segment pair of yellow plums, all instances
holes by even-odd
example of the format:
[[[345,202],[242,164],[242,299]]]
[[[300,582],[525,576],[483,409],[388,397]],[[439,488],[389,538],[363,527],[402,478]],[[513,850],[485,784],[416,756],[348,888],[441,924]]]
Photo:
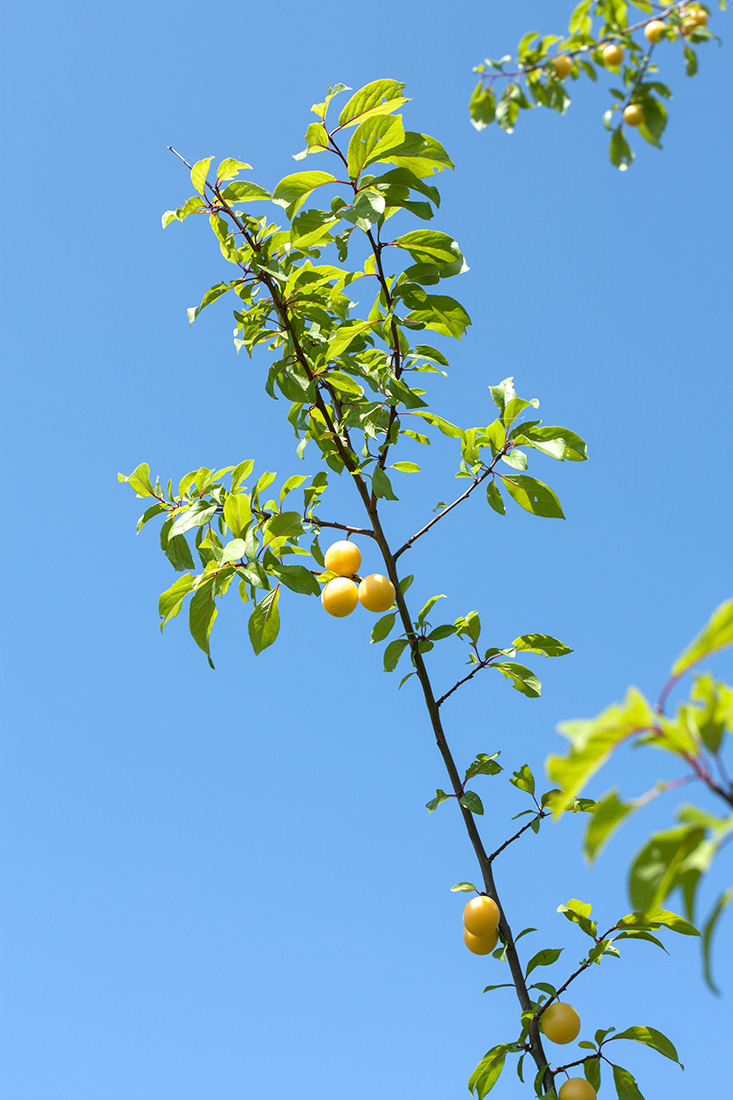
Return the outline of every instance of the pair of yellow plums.
[[[357,574],[361,563],[361,554],[357,546],[345,540],[332,544],[326,552],[324,559],[326,569],[338,575],[326,584],[321,595],[321,601],[326,612],[335,617],[344,617],[353,612],[358,602],[367,610],[377,613],[386,612],[395,602],[395,588],[390,579],[380,574],[372,574],[360,579],[359,587],[351,577]]]

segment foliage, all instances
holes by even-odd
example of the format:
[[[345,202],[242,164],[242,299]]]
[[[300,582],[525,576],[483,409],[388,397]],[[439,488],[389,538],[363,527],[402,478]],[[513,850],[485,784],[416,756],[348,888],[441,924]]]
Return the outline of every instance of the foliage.
[[[733,598],[719,606],[703,629],[673,664],[671,674],[654,707],[633,687],[622,704],[611,706],[594,719],[564,723],[558,728],[571,742],[568,755],[548,758],[548,773],[560,790],[552,804],[558,815],[575,799],[590,779],[620,746],[651,747],[670,755],[684,770],[679,778],[658,782],[652,790],[630,801],[622,800],[617,789],[610,790],[596,803],[585,833],[584,851],[592,862],[624,820],[655,797],[691,782],[700,782],[724,809],[721,817],[695,805],[683,804],[676,809],[677,826],[653,833],[636,855],[629,872],[629,893],[633,904],[644,913],[661,906],[674,891],[680,891],[689,920],[694,921],[698,888],[721,848],[733,837],[733,787],[722,757],[728,734],[733,735],[733,688],[715,679],[710,673],[694,673],[688,700],[679,704],[673,717],[665,714],[666,699],[679,681],[708,656],[733,644]],[[712,935],[722,912],[733,897],[733,886],[722,891],[705,922],[702,942],[705,979],[714,990],[710,953]]]
[[[657,78],[659,60],[669,46],[682,50],[686,75],[694,76],[699,69],[695,47],[717,38],[704,23],[695,18],[694,12],[710,12],[706,6],[686,0],[667,5],[636,0],[581,0],[570,16],[567,35],[530,32],[522,36],[514,58],[509,54],[495,60],[487,58],[473,70],[480,75],[469,102],[470,119],[479,132],[495,121],[506,133],[512,133],[521,111],[543,106],[564,115],[571,101],[567,83],[587,78],[595,83],[600,75],[612,74],[618,84],[607,89],[612,102],[602,119],[610,133],[609,154],[612,165],[625,171],[635,159],[624,126],[624,111],[631,103],[641,108],[643,119],[638,131],[647,142],[659,149],[667,120],[667,104],[672,94],[669,86]],[[649,42],[644,32],[651,22],[661,20],[665,27],[660,39]],[[612,45],[624,54],[619,62],[616,53],[603,54]],[[724,11],[725,0],[719,4]]]
[[[472,1075],[468,1087],[482,1098],[494,1087],[509,1055],[517,1055],[520,1080],[526,1054],[535,1062],[534,1090],[538,1096],[555,1096],[555,1074],[566,1067],[551,1067],[542,1046],[541,1015],[581,975],[632,939],[662,946],[659,933],[699,934],[689,921],[656,905],[640,906],[600,934],[588,904],[573,899],[558,910],[591,940],[579,966],[566,977],[529,982],[537,970],[559,966],[560,949],[542,946],[523,966],[516,944],[535,929],[513,933],[493,879],[493,863],[511,844],[540,829],[558,805],[573,812],[592,813],[597,805],[570,789],[539,792],[530,766],[522,763],[508,779],[527,804],[515,817],[527,819],[495,851],[487,852],[477,826],[485,808],[476,786],[504,777],[498,751],[477,753],[461,775],[448,744],[442,717],[444,704],[479,672],[493,669],[530,700],[540,695],[540,681],[523,660],[569,655],[568,645],[540,631],[485,643],[478,611],[434,621],[444,594],[432,596],[415,616],[406,602],[412,576],[397,570],[400,557],[483,485],[489,508],[502,517],[512,503],[539,518],[564,519],[562,506],[550,486],[526,470],[536,457],[580,463],[587,458],[585,443],[572,429],[544,424],[535,416],[539,401],[518,396],[511,377],[489,387],[494,410],[476,427],[459,427],[431,409],[420,376],[446,373],[445,353],[423,339],[462,339],[471,321],[464,307],[440,285],[468,270],[460,246],[447,232],[426,227],[390,232],[393,218],[431,222],[441,202],[434,178],[453,165],[446,150],[431,136],[405,130],[399,110],[406,102],[400,82],[381,78],[348,97],[334,125],[328,114],[334,97],[350,90],[338,84],[316,105],[298,161],[319,153],[333,171],[307,169],[284,176],[271,191],[241,176],[250,165],[228,157],[211,173],[212,156],[188,165],[195,194],[163,215],[163,227],[197,213],[207,216],[222,256],[235,268],[234,277],[215,283],[189,313],[191,324],[205,307],[227,294],[234,300],[235,349],[270,353],[264,388],[272,399],[286,398],[298,457],[315,456],[328,470],[287,476],[275,491],[276,474],[263,471],[255,481],[253,458],[217,471],[202,466],[174,482],[152,481],[147,463],[118,478],[149,502],[137,528],[160,516],[162,549],[179,576],[158,600],[161,628],[178,615],[187,599],[190,632],[211,663],[210,638],[220,602],[235,582],[240,599],[250,607],[249,636],[255,655],[276,642],[283,592],[314,597],[334,574],[326,570],[319,540],[324,529],[371,540],[395,589],[395,606],[374,623],[370,642],[384,644],[384,671],[392,672],[406,656],[412,665],[399,684],[416,675],[449,783],[426,804],[430,812],[450,800],[462,817],[479,865],[482,887],[501,912],[494,960],[509,980],[486,989],[514,986],[520,1009],[513,1039],[492,1047]],[[466,488],[395,549],[384,534],[382,516],[403,491],[399,475],[421,473],[414,449],[428,446],[437,432],[456,442],[455,474]],[[615,1034],[608,1028],[579,1046],[593,1051],[578,1061],[596,1087],[602,1061],[610,1064],[619,1097],[642,1096],[629,1071],[608,1060],[606,1049],[619,1038],[642,1043],[677,1061],[673,1043],[654,1028],[635,1026]],[[350,480],[366,515],[363,527],[324,517],[331,474]],[[426,661],[437,644],[462,647],[468,670],[438,697]],[[248,212],[250,203],[272,202],[286,212],[286,228]],[[625,721],[647,719],[648,704],[634,696]],[[367,298],[367,307],[355,311],[354,292]],[[471,882],[453,887],[458,893],[478,890]],[[448,665],[442,654],[433,671]]]

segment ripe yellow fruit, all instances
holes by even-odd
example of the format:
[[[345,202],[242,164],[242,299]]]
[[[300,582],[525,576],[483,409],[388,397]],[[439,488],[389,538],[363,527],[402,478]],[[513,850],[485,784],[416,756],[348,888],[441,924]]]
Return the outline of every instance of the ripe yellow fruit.
[[[568,1080],[560,1087],[558,1095],[560,1100],[597,1100],[597,1093],[591,1084],[584,1078],[579,1078],[575,1077]]]
[[[606,65],[610,67],[616,67],[620,65],[623,60],[624,54],[622,48],[615,44],[610,44],[604,48],[602,54],[603,60]]]
[[[491,953],[496,947],[498,940],[498,927],[491,935],[474,935],[464,927],[463,938],[466,945],[471,952],[477,955],[486,955]]]
[[[357,585],[351,580],[344,577],[336,577],[327,583],[322,592],[321,597],[322,604],[327,613],[335,617],[344,617],[352,613],[358,603]]]
[[[660,20],[652,20],[645,28],[644,32],[645,36],[650,43],[656,43],[664,34],[666,30],[666,26],[664,22]]]
[[[580,1028],[580,1019],[576,1010],[568,1004],[560,1002],[553,1002],[540,1017],[540,1025],[543,1032],[550,1041],[562,1045],[572,1042],[578,1035]]]
[[[374,612],[385,612],[393,605],[395,598],[395,589],[389,578],[379,574],[372,574],[365,577],[358,586],[358,599],[366,610]]]
[[[685,25],[689,24],[691,27],[698,26],[706,26],[708,21],[708,14],[705,10],[692,8],[687,12],[683,21]]]
[[[361,562],[361,555],[358,547],[349,541],[338,541],[330,546],[325,554],[324,560],[326,569],[342,577],[349,577],[358,572]]]
[[[630,126],[635,127],[641,125],[644,120],[644,115],[641,107],[637,104],[630,104],[625,108],[623,113],[624,121]]]
[[[568,76],[572,69],[573,61],[568,55],[560,55],[551,60],[557,79],[563,79]]]
[[[470,900],[463,909],[463,922],[467,931],[474,936],[482,937],[491,936],[497,930],[500,917],[500,911],[494,900],[485,895],[479,895]]]

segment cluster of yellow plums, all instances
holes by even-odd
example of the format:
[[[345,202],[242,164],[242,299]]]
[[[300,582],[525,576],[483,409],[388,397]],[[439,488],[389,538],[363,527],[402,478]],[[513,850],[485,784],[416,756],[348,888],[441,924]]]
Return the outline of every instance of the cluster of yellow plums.
[[[478,955],[486,955],[492,952],[497,945],[500,914],[497,904],[488,895],[477,895],[468,902],[463,910],[464,942],[471,952]],[[540,1019],[542,1033],[551,1041],[558,1044],[568,1044],[576,1038],[580,1030],[580,1019],[576,1010],[569,1004],[557,1001],[551,1004],[543,1013]],[[595,1090],[585,1078],[572,1078],[563,1083],[558,1092],[559,1100],[598,1100]]]
[[[367,610],[377,613],[386,612],[395,602],[395,588],[390,579],[380,574],[371,574],[359,580],[358,588],[353,577],[358,574],[361,563],[361,554],[357,546],[350,541],[344,540],[332,544],[325,553],[324,559],[326,569],[338,575],[326,584],[321,595],[321,602],[327,613],[335,617],[344,617],[351,614],[359,602]]]
[[[686,34],[698,27],[706,27],[708,20],[708,14],[704,9],[692,7],[685,11],[682,22],[681,34]],[[619,45],[612,43],[602,49],[603,63],[610,68],[617,68],[624,59],[624,51]],[[562,54],[552,59],[552,65],[557,79],[565,79],[570,73],[574,64],[571,56]],[[664,35],[668,26],[661,20],[652,20],[645,27],[644,34],[650,44],[656,44]],[[644,120],[643,110],[638,103],[630,103],[623,111],[624,120],[629,126],[636,127],[642,124]]]

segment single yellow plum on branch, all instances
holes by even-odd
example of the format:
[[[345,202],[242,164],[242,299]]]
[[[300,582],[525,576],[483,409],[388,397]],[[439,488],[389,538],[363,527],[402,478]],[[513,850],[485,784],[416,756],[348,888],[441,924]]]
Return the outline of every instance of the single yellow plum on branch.
[[[496,948],[499,936],[497,927],[492,934],[486,935],[474,935],[464,927],[463,936],[464,942],[469,950],[476,955],[485,955],[489,954]]]
[[[610,67],[616,67],[620,65],[623,60],[624,54],[622,48],[615,44],[610,44],[603,49],[602,54],[604,63]]]
[[[393,605],[395,598],[395,589],[389,578],[379,574],[372,574],[365,577],[358,586],[358,598],[365,609],[374,612],[385,612]]]
[[[552,63],[556,77],[559,79],[563,79],[569,75],[572,69],[573,61],[568,55],[560,55],[552,59]]]
[[[361,554],[357,546],[349,541],[343,540],[332,544],[324,554],[325,568],[341,577],[350,577],[357,572],[361,564]]]
[[[559,1100],[597,1100],[597,1094],[594,1088],[585,1078],[580,1078],[576,1077],[568,1080],[560,1087],[558,1095]]]
[[[577,1036],[580,1030],[580,1018],[576,1010],[568,1004],[561,1002],[555,1002],[548,1007],[540,1018],[540,1025],[543,1032],[550,1041],[562,1045],[572,1042]]]
[[[666,26],[664,22],[660,20],[653,20],[645,26],[644,35],[651,44],[657,43],[666,31]]]
[[[623,114],[624,120],[629,126],[636,127],[642,124],[644,120],[644,115],[641,107],[637,104],[629,104],[624,110]]]
[[[485,895],[479,895],[470,900],[463,909],[463,922],[466,930],[473,936],[491,936],[498,928],[500,913],[498,906],[491,898]]]
[[[357,586],[353,581],[345,577],[336,577],[327,583],[321,595],[321,602],[327,613],[335,617],[345,617],[354,611],[358,601]]]

